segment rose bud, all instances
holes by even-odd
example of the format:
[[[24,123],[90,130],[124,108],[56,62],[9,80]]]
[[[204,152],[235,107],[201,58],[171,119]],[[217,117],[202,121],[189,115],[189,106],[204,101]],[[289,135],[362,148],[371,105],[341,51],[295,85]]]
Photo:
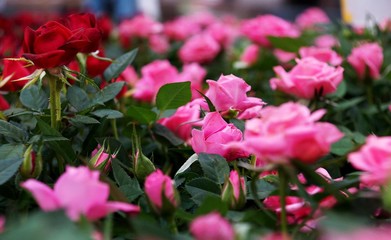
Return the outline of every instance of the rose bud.
[[[222,199],[223,201],[228,203],[231,209],[239,209],[243,207],[246,201],[246,189],[245,180],[244,178],[239,176],[238,172],[234,170],[232,170],[229,177],[225,183],[223,188],[222,195]]]
[[[190,232],[196,240],[235,240],[235,233],[233,228],[229,222],[218,213],[213,212],[206,215],[198,217],[191,223],[190,228]]]
[[[32,178],[37,178],[40,174],[42,170],[42,154],[39,150],[37,154],[33,149],[31,144],[26,150],[24,154],[24,158],[22,164],[20,168],[20,172],[21,176],[25,179]]]
[[[159,169],[147,176],[144,186],[145,192],[149,200],[150,204],[152,208],[157,214],[162,215],[169,215],[173,214],[175,209],[179,204],[179,199],[177,195],[171,178],[163,173],[163,172]]]
[[[98,147],[92,151],[91,156],[91,158],[89,162],[91,166],[104,172],[108,172],[109,168],[111,164],[111,160],[115,158],[116,158],[116,154],[111,154],[111,155],[106,152],[105,151],[104,147],[101,147],[99,144]]]
[[[142,149],[137,149],[135,155],[134,153],[133,164],[134,172],[138,180],[143,181],[144,181],[146,177],[156,170],[154,165],[151,160],[144,155],[141,150]]]

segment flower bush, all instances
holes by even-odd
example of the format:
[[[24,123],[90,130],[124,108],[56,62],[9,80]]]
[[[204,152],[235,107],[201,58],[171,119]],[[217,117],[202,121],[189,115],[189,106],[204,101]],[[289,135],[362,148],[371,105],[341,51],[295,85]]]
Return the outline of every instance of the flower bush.
[[[46,17],[27,14],[0,18],[0,52],[1,60],[0,97],[0,239],[105,239],[342,239],[389,235],[391,212],[391,157],[389,148],[391,132],[391,31],[386,26],[368,26],[358,30],[346,25],[333,23],[321,9],[313,8],[302,12],[293,23],[269,14],[243,20],[230,16],[217,17],[207,12],[180,17],[166,22],[158,22],[142,14],[115,25],[105,15],[98,18],[89,13]]]

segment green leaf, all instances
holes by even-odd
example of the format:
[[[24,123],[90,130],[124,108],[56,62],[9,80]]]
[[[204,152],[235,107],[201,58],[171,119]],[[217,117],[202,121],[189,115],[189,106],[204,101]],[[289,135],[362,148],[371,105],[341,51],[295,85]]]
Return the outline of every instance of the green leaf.
[[[46,93],[42,89],[35,85],[32,85],[31,87],[25,88],[21,91],[20,96],[19,98],[22,104],[26,107],[33,110],[40,111],[47,108],[48,106],[48,97]]]
[[[78,124],[100,124],[100,122],[94,118],[82,115],[77,115],[73,117],[70,120],[71,123],[75,125]]]
[[[224,202],[222,200],[220,196],[219,197],[213,196],[209,196],[205,198],[205,199],[196,211],[195,214],[199,216],[200,215],[204,215],[214,211],[218,211],[223,217],[228,211],[228,205]]]
[[[330,152],[339,156],[343,156],[351,151],[355,148],[355,146],[351,138],[345,136],[337,142],[333,144],[332,144]]]
[[[229,174],[230,170],[227,162],[226,159],[219,155],[213,154],[208,154],[200,153],[198,156],[198,161],[200,162],[201,166],[202,169],[206,177],[220,184],[224,183],[226,178],[230,175]]]
[[[273,192],[277,189],[277,185],[269,182],[264,179],[257,179],[255,185],[256,183],[256,197],[259,199],[263,199],[267,197]],[[254,199],[254,196],[253,196],[251,191],[249,191],[249,194],[248,199]],[[250,184],[251,184],[250,180],[247,184],[248,184],[247,189],[249,189],[251,188]]]
[[[175,146],[178,146],[184,143],[184,141],[175,135],[171,130],[164,126],[160,124],[154,124],[153,129],[154,133],[165,138],[172,144]]]
[[[2,135],[5,137],[11,138],[17,142],[25,142],[27,137],[27,132],[24,130],[6,121],[2,120],[0,120],[0,135]]]
[[[297,38],[283,37],[279,37],[269,36],[268,38],[274,47],[288,52],[298,52],[299,49],[304,46],[308,45],[308,43],[306,39],[304,38]]]
[[[75,85],[74,85],[69,88],[68,88],[66,96],[69,102],[77,111],[81,111],[90,107],[93,105],[87,94],[84,90],[80,88]]]
[[[137,198],[143,193],[138,182],[136,178],[131,178],[119,164],[117,159],[113,159],[112,164],[112,166],[114,177],[116,181],[119,186],[119,188],[131,203],[133,201]]]
[[[221,193],[221,191],[220,186],[211,180],[207,178],[201,177],[203,178],[197,178],[192,180],[187,183],[185,189],[189,192],[192,197],[192,199],[197,205],[201,205],[205,198],[211,196],[219,197]]]
[[[191,100],[191,97],[190,82],[179,82],[177,83],[173,83],[167,84],[161,87],[158,92],[156,99],[156,105],[158,109],[162,112],[168,109],[175,109],[187,103]]]
[[[24,150],[25,152],[25,146],[22,144],[5,144],[0,146],[0,185],[6,182],[18,171],[19,167],[23,160]]]
[[[121,56],[114,60],[111,64],[104,72],[104,77],[106,81],[109,81],[113,79],[118,77],[134,60],[137,54],[138,49],[135,49]]]
[[[69,140],[65,141],[63,140],[58,140],[54,141],[51,141],[47,142],[51,149],[56,153],[57,157],[60,157],[64,159],[67,163],[71,163],[76,159],[76,155],[73,149]],[[59,137],[62,139],[62,137],[61,133],[51,127],[41,119],[37,119],[38,123],[37,121],[38,126],[41,131],[43,136],[46,137]]]
[[[101,109],[91,112],[91,114],[101,118],[113,119],[122,118],[123,116],[124,115],[120,112],[116,110],[106,109]]]
[[[336,97],[341,98],[346,94],[347,90],[347,85],[345,80],[343,80],[338,86],[336,91],[332,94],[328,95],[331,97]]]
[[[180,168],[176,173],[175,176],[176,176],[186,171],[192,164],[198,160],[198,156],[197,154],[193,154]]]
[[[358,97],[340,103],[336,106],[333,108],[337,111],[343,111],[354,106],[355,106],[365,100],[365,97]]]
[[[135,106],[134,107],[133,105],[128,108],[127,115],[134,119],[141,124],[149,124],[155,121],[157,117],[157,114],[151,110],[146,108]]]
[[[122,82],[116,82],[106,86],[105,88],[95,94],[93,101],[96,104],[102,104],[110,100],[114,99],[121,90],[125,83],[126,82],[120,81]]]

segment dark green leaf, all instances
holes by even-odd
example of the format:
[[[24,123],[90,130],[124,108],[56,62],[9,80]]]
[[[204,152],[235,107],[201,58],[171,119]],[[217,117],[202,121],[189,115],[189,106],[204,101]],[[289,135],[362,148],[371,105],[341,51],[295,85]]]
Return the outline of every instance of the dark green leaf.
[[[118,77],[133,61],[135,58],[137,54],[138,49],[135,49],[121,56],[114,60],[111,64],[104,72],[104,77],[106,81],[109,81],[113,79]]]
[[[86,92],[82,89],[75,85],[74,85],[67,89],[67,94],[66,96],[69,102],[77,111],[81,111],[92,106],[93,105]]]
[[[191,194],[192,198],[193,201],[198,205],[202,204],[202,203],[206,197],[211,196],[219,197],[221,193],[220,186],[214,182],[207,178],[199,178],[189,181],[186,185],[186,190]]]
[[[156,99],[156,105],[158,109],[162,112],[168,109],[175,109],[187,103],[191,100],[191,97],[190,82],[179,82],[177,83],[173,83],[167,84],[161,87],[158,92]]]
[[[26,131],[10,123],[3,120],[0,120],[0,135],[10,138],[18,142],[22,142],[26,141],[27,134]]]
[[[141,124],[149,124],[155,121],[157,117],[157,114],[149,109],[141,107],[133,106],[133,105],[129,107],[127,112],[128,116],[129,116],[137,121]]]
[[[77,115],[73,117],[70,120],[71,123],[74,124],[99,124],[100,122],[94,118],[82,115]]]
[[[351,151],[355,148],[355,146],[351,138],[347,137],[344,137],[337,142],[333,144],[332,145],[331,149],[331,153],[335,154],[339,156],[342,156],[350,152]]]
[[[220,196],[207,196],[203,202],[196,211],[195,214],[198,215],[202,215],[207,214],[211,212],[216,211],[220,212],[223,216],[227,213],[228,209],[228,205],[224,202],[222,200]]]
[[[116,159],[113,159],[112,164],[112,166],[114,177],[120,189],[124,194],[130,202],[133,201],[143,193],[136,178],[131,178],[119,164]]]
[[[124,115],[120,112],[116,110],[106,109],[101,109],[91,112],[91,114],[101,118],[113,119],[122,118],[123,116]]]
[[[96,104],[102,104],[110,100],[114,99],[121,90],[125,83],[126,82],[120,81],[122,82],[116,82],[106,86],[105,88],[95,94],[93,101]]]
[[[7,181],[18,171],[19,167],[23,160],[23,155],[25,150],[25,146],[22,144],[5,144],[0,146],[0,185],[6,182]]]
[[[365,98],[363,97],[359,97],[351,99],[340,103],[336,106],[333,108],[337,111],[342,111],[357,105],[358,104],[365,100]]]
[[[172,144],[175,146],[176,146],[180,145],[184,143],[184,141],[175,135],[171,130],[160,124],[154,124],[153,130],[156,134],[165,138]]]
[[[276,184],[271,183],[267,181],[264,179],[259,179],[257,180],[256,181],[256,197],[259,199],[263,199],[267,197],[273,192],[277,189],[277,188]],[[253,197],[251,190],[249,193],[248,199],[254,199],[254,195]],[[248,189],[252,188],[250,186],[251,182],[249,180],[247,188]]]
[[[268,38],[274,47],[288,52],[298,52],[299,49],[303,46],[309,45],[306,39],[304,38],[299,38],[281,37],[277,37],[269,36]]]
[[[230,170],[227,162],[226,159],[219,155],[213,154],[208,154],[200,153],[198,156],[198,160],[200,163],[203,171],[206,177],[214,181],[215,182],[222,184],[229,175]]]
[[[33,85],[29,87],[22,90],[20,94],[20,100],[22,104],[28,108],[33,110],[40,111],[47,108],[48,106],[48,97],[46,93],[36,85]]]

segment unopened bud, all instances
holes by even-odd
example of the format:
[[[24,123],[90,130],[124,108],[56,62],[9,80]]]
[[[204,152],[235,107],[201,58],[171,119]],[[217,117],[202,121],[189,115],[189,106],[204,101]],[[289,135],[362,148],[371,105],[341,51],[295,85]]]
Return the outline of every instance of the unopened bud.
[[[26,150],[24,154],[24,158],[22,164],[20,168],[20,173],[22,177],[26,179],[29,178],[37,178],[40,174],[42,170],[42,154],[39,150],[37,154],[33,149],[31,144]]]
[[[238,209],[242,208],[245,205],[246,201],[246,189],[245,180],[242,176],[241,178],[237,172],[238,171],[232,170],[229,177],[225,183],[223,188],[222,195],[222,199],[223,201],[228,203],[231,209]]]

